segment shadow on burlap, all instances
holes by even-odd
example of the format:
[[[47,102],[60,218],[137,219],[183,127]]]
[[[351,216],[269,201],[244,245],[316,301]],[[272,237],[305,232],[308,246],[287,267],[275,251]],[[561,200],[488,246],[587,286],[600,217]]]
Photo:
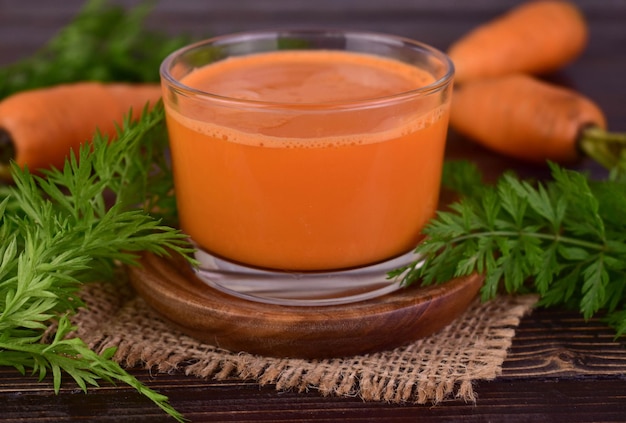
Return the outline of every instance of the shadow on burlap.
[[[115,283],[95,283],[86,285],[81,296],[87,305],[72,320],[78,327],[77,334],[98,353],[109,347],[118,347],[114,359],[124,366],[133,367],[138,366],[165,372],[177,370],[191,376],[216,379],[239,378],[243,380],[254,380],[263,385],[275,385],[277,390],[318,391],[324,395],[355,396],[369,401],[404,402],[433,404],[452,397],[472,402],[477,398],[472,383],[481,380],[491,380],[498,376],[520,320],[536,303],[536,296],[503,296],[484,304],[477,300],[457,319],[438,333],[405,346],[384,352],[334,359],[315,360],[263,357],[237,351],[233,352],[197,341],[172,328],[137,295],[126,281]]]

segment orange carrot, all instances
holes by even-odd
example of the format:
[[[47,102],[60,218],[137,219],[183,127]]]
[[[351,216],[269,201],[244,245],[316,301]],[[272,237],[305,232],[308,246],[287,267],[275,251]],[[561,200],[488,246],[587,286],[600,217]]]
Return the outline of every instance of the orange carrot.
[[[606,133],[606,119],[599,107],[587,98],[572,90],[541,81],[524,74],[515,74],[496,78],[472,81],[455,88],[451,109],[450,124],[457,132],[496,152],[516,158],[533,162],[544,162],[548,160],[565,163],[574,161],[586,154],[609,168],[615,165],[618,158],[615,151],[624,151],[626,147],[626,135]]]
[[[6,177],[8,160],[12,159],[21,167],[28,166],[29,170],[36,171],[42,168],[61,167],[72,149],[77,149],[80,144],[91,139],[97,130],[111,137],[116,135],[116,124],[120,126],[132,107],[133,119],[137,119],[146,105],[156,103],[161,95],[160,86],[156,84],[139,84],[79,82],[40,89],[20,92],[4,99],[0,104],[0,148],[2,155],[0,166],[0,173]]]
[[[543,74],[555,71],[577,58],[587,45],[588,29],[584,16],[575,5],[563,0],[530,0],[489,22],[474,29],[449,47],[448,53],[456,67],[455,82],[460,83],[479,78],[499,76],[511,73]]]

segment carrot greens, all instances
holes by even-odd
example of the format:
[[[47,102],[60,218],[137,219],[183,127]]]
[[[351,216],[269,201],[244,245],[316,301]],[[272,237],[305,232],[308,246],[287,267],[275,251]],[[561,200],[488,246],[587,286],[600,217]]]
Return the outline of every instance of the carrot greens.
[[[170,52],[189,43],[191,38],[184,36],[175,36],[145,29],[144,21],[151,11],[153,2],[144,1],[130,10],[118,5],[111,5],[105,0],[87,0],[77,16],[38,51],[23,59],[0,68],[0,99],[19,91],[77,81],[158,82],[160,63]]]
[[[86,144],[80,149],[79,157],[71,156],[64,168],[45,171],[45,177],[35,176],[15,165],[12,170],[15,184],[0,191],[0,364],[14,367],[23,372],[30,369],[42,378],[51,370],[55,391],[59,390],[63,372],[71,376],[82,389],[86,390],[87,384],[97,386],[97,380],[119,381],[133,386],[172,416],[181,421],[183,417],[167,403],[167,398],[143,385],[111,359],[115,349],[109,349],[98,355],[79,339],[68,337],[72,329],[70,318],[82,304],[79,290],[83,283],[112,279],[120,263],[134,265],[140,251],[150,251],[163,256],[170,251],[185,255],[191,250],[186,238],[180,231],[162,223],[163,218],[175,219],[170,173],[163,155],[167,142],[162,106],[160,102],[151,112],[145,111],[139,121],[133,124],[129,117],[114,143],[108,143],[106,137],[96,134],[90,147]],[[47,331],[56,327],[50,340]],[[116,199],[111,206],[111,196]]]
[[[425,229],[426,240],[415,249],[424,259],[423,263],[417,261],[389,275],[400,278],[406,285],[419,281],[424,284],[445,282],[453,277],[479,272],[486,275],[481,297],[485,300],[493,299],[498,292],[519,293],[535,292],[540,295],[540,306],[560,305],[577,307],[586,319],[602,311],[620,336],[626,333],[626,221],[622,218],[626,205],[626,178],[623,173],[612,173],[609,179],[601,181],[592,180],[582,173],[551,164],[552,179],[538,183],[522,180],[510,173],[503,175],[493,187],[483,184],[479,173],[473,165],[448,162],[444,182],[461,192],[461,199],[452,205],[450,210],[440,212]]]
[[[82,305],[80,290],[82,284],[114,278],[120,264],[134,265],[141,250],[163,255],[170,252],[186,254],[189,250],[186,237],[173,227],[176,220],[176,211],[169,168],[164,152],[167,144],[163,108],[161,104],[150,111],[144,110],[140,119],[133,123],[129,115],[119,130],[114,144],[98,133],[59,169],[46,171],[41,178],[14,164],[11,168],[12,185],[0,185],[0,365],[13,366],[24,374],[28,371],[43,380],[50,372],[55,391],[59,391],[64,375],[71,376],[83,391],[101,380],[128,384],[150,399],[176,420],[184,421],[183,416],[170,405],[166,397],[150,389],[128,373],[113,358],[114,348],[97,354],[80,339],[72,336],[71,318]],[[185,37],[172,37],[145,30],[141,23],[150,10],[150,3],[145,2],[131,10],[109,5],[103,0],[88,0],[79,15],[40,50],[30,57],[0,68],[0,99],[19,91],[70,82],[90,80],[139,82],[158,81],[158,65],[168,53],[190,41]]]

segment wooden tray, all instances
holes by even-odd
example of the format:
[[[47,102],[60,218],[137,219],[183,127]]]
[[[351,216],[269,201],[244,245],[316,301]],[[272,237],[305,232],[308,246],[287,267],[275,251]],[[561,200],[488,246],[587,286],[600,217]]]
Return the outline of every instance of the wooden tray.
[[[132,285],[151,307],[184,333],[201,341],[233,351],[241,351],[268,356],[302,358],[329,358],[369,353],[401,346],[438,331],[460,315],[477,295],[483,280],[483,276],[477,275],[455,279],[444,284],[427,287],[411,286],[377,298],[349,304],[324,306],[285,306],[254,302],[228,295],[209,286],[196,277],[193,271],[182,257],[164,258],[145,253],[141,261],[142,266],[128,268]]]

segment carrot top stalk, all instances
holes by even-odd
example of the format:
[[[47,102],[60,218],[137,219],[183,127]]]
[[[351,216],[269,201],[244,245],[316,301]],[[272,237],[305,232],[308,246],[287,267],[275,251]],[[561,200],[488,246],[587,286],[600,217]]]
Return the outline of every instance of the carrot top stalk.
[[[455,82],[461,83],[480,78],[499,76],[512,73],[544,74],[554,71],[566,65],[579,56],[587,45],[588,29],[584,16],[577,6],[565,0],[533,0],[527,1],[505,13],[471,31],[449,47],[448,53],[456,67]]]
[[[606,119],[599,107],[589,99],[574,91],[545,82],[524,74],[514,74],[501,77],[472,81],[455,87],[451,109],[450,124],[455,130],[487,148],[505,155],[530,162],[542,163],[547,160],[563,163],[576,161],[585,155],[590,157],[609,169],[624,165],[626,153],[626,134],[613,134],[606,131]]]
[[[154,104],[160,99],[161,93],[159,84],[144,84],[77,82],[21,92],[5,98],[0,104],[0,176],[10,177],[8,165],[12,159],[20,167],[27,166],[32,172],[44,168],[61,167],[72,149],[77,150],[81,143],[91,140],[97,130],[113,138],[125,117],[132,109],[132,118],[136,120],[147,104]]]
[[[597,127],[588,127],[581,131],[578,141],[578,145],[583,153],[597,162],[607,169],[626,175],[626,133],[611,133]]]

